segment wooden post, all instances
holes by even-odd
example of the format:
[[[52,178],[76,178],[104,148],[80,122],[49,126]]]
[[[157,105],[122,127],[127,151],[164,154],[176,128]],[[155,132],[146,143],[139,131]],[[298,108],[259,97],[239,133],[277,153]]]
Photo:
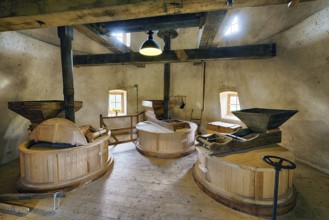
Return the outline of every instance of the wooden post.
[[[170,78],[170,63],[165,63],[164,66],[164,119],[169,119],[170,117]],[[165,43],[164,47],[164,51],[169,51],[171,46],[170,43],[170,36],[167,34],[165,34],[163,39]]]
[[[73,32],[73,28],[68,26],[60,26],[62,27],[58,27],[58,36],[60,39],[61,56],[62,68],[63,86],[64,102],[65,118],[73,122],[75,122],[74,99],[74,93],[73,70],[72,48]]]
[[[130,138],[132,142],[133,139],[133,116],[130,116]]]
[[[165,63],[164,66],[164,114],[163,118],[165,119],[169,119],[170,117],[170,63]],[[164,51],[170,51],[171,44],[171,39],[172,39],[178,36],[178,34],[175,30],[171,29],[169,30],[159,31],[157,35],[164,40]]]

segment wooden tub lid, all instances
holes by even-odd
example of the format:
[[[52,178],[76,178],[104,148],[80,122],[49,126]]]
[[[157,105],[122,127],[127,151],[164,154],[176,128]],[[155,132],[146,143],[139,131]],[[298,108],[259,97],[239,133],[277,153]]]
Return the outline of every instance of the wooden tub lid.
[[[29,136],[30,140],[34,140],[36,142],[41,142],[39,141],[54,143],[65,143],[77,146],[82,145],[86,145],[87,141],[83,133],[77,125],[70,121],[66,119],[62,118],[53,118],[42,122],[33,130]]]
[[[222,157],[210,156],[211,158],[215,158],[229,166],[236,166],[242,168],[254,170],[257,169],[262,169],[262,168],[266,169],[270,168],[273,169],[273,167],[269,165],[262,160],[262,157],[266,155],[272,155],[282,157],[291,161],[294,162],[295,158],[291,151],[283,147],[278,144],[272,144],[274,145],[260,146],[262,147],[253,148],[249,149],[244,152],[239,152],[229,155]],[[197,147],[198,151],[205,152],[203,153],[209,154],[210,151],[202,147]]]

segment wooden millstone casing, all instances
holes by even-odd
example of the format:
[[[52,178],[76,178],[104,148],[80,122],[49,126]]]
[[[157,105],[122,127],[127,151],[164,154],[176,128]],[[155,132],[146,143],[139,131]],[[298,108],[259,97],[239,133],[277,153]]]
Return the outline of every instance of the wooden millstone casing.
[[[149,121],[147,121],[138,123],[136,127],[138,131],[138,143],[136,149],[141,153],[145,155],[158,157],[165,158],[175,158],[185,156],[195,151],[195,147],[194,143],[195,137],[195,132],[197,127],[195,123],[189,122],[185,122],[189,124],[189,128],[178,129],[175,131],[171,130]]]
[[[257,216],[269,216],[272,214],[274,187],[275,172],[274,168],[262,161],[262,156],[267,155],[276,155],[294,162],[294,156],[286,149],[276,144],[264,148],[251,150],[244,153],[234,154],[222,157],[210,156],[208,150],[202,147],[197,147],[198,155],[198,159],[193,168],[193,177],[200,188],[217,201],[233,209]],[[294,208],[296,203],[296,191],[292,182],[293,174],[293,170],[281,170],[279,175],[278,206],[277,214],[280,215],[288,212]]]
[[[21,174],[17,187],[19,191],[30,191],[41,192],[54,191],[60,189],[67,190],[92,181],[104,175],[111,167],[113,160],[112,156],[108,151],[108,144],[109,134],[105,134],[95,139],[90,143],[83,139],[84,135],[75,124],[65,119],[54,118],[44,121],[30,134],[31,141],[26,141],[19,145],[20,159]],[[53,145],[64,143],[61,141],[68,141],[69,144],[76,143],[86,143],[86,144],[74,147],[58,148],[54,148]],[[35,147],[32,145],[35,140],[43,140]],[[60,129],[66,124],[66,129]],[[71,133],[71,139],[68,137]]]

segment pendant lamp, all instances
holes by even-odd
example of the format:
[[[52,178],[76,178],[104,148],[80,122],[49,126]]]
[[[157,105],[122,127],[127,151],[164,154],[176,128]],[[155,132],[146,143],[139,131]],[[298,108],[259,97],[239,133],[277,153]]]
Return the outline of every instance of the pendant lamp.
[[[162,51],[158,43],[154,40],[152,34],[154,33],[150,30],[147,34],[149,35],[147,40],[143,43],[139,51],[142,55],[149,56],[156,56],[161,54],[162,52]]]

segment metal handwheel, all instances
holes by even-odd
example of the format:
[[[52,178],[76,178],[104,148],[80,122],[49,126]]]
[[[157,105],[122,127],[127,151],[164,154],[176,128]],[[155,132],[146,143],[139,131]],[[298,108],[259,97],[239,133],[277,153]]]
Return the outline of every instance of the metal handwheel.
[[[272,216],[272,220],[276,220],[277,206],[278,193],[279,181],[279,173],[281,170],[282,169],[295,169],[296,167],[296,165],[294,163],[287,159],[276,156],[270,155],[265,155],[267,156],[263,156],[262,159],[264,161],[268,164],[274,167],[275,171],[275,179],[274,192],[273,207]]]
[[[296,167],[296,165],[292,162],[284,158],[278,157],[279,156],[266,155],[265,157],[264,155],[262,159],[267,163],[272,166],[276,169],[295,169]],[[273,161],[273,159],[279,160],[277,161]],[[285,164],[287,165],[284,165]]]

